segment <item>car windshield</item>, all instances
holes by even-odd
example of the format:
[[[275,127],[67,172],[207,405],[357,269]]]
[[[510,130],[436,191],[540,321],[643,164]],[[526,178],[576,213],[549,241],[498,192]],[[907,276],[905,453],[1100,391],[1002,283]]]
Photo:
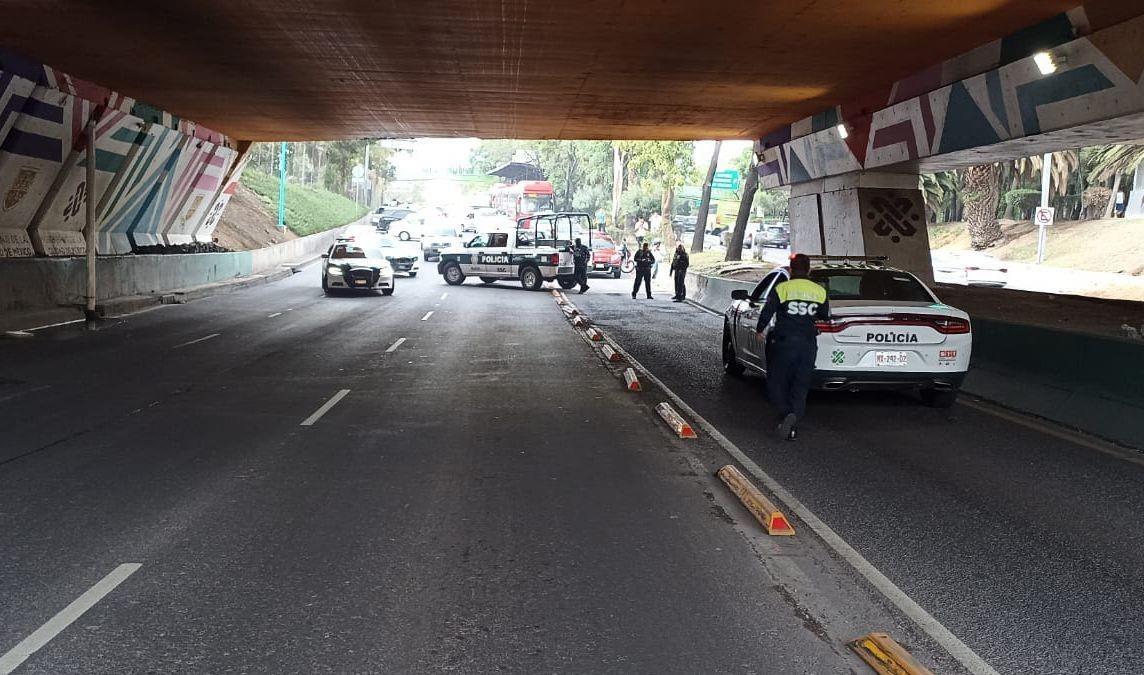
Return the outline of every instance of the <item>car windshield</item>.
[[[330,259],[361,259],[382,257],[379,252],[372,247],[350,244],[338,244],[334,248],[330,255]]]
[[[898,271],[873,269],[819,269],[811,271],[810,278],[826,288],[829,300],[854,300],[916,302],[935,302],[936,300],[917,279],[910,274]]]
[[[615,243],[609,240],[597,239],[593,239],[592,248],[597,250],[606,249],[614,250],[616,247]]]

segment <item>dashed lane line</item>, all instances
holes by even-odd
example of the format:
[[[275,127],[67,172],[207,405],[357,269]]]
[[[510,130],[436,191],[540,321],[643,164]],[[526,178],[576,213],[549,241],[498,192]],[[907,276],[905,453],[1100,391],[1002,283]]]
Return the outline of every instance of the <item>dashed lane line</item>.
[[[177,345],[172,349],[177,349],[212,339],[222,334],[218,333],[215,333],[193,340]]]
[[[269,314],[267,318],[274,318],[282,315],[284,313],[282,312],[274,312],[276,313]]]
[[[427,321],[434,313],[434,311],[428,311],[421,319],[421,321]]]
[[[445,300],[448,296],[448,292],[444,292],[441,296],[440,300]]]
[[[406,337],[401,337],[394,342],[390,347],[386,349],[386,353],[393,353],[406,341]]]
[[[124,563],[119,566],[22,641],[0,657],[0,675],[9,675],[26,660],[49,642],[112,591],[141,567],[141,563]]]
[[[315,412],[300,423],[300,426],[312,426],[325,414],[331,409],[343,398],[351,391],[348,389],[342,389],[335,394]]]
[[[763,470],[748,456],[631,355],[612,339],[611,344],[638,370],[651,382],[660,387],[681,410],[693,419],[731,456],[809,527],[830,547],[901,611],[973,675],[999,675],[997,671],[875,567],[790,492]]]

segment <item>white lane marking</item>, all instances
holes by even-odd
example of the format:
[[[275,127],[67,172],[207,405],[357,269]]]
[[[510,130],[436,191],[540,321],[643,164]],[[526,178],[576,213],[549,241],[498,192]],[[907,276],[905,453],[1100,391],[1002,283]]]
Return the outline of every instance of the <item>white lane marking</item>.
[[[288,311],[293,311],[293,308],[288,308],[284,311],[290,312]]]
[[[421,319],[421,321],[425,321],[429,319],[432,315],[435,312],[431,311],[428,311]]]
[[[1000,675],[996,670],[906,594],[780,484],[654,375],[613,340],[609,339],[610,343],[638,370],[664,391],[683,412],[694,419],[731,456],[766,487],[769,491],[822,538],[825,543],[844,559],[929,636],[974,675]]]
[[[274,312],[276,313],[269,314],[267,318],[274,318],[282,315],[282,312]]]
[[[350,389],[341,389],[334,395],[315,412],[300,423],[300,426],[311,426],[315,423],[327,412],[349,393]]]
[[[402,344],[406,341],[406,337],[401,337],[394,342],[390,347],[386,349],[386,353],[391,353],[397,350],[400,346]]]
[[[440,299],[443,300],[445,300],[448,296],[448,292],[446,292],[442,294]]]
[[[172,349],[177,349],[194,344],[209,340],[219,336],[219,333],[215,333],[193,340],[177,345]]]
[[[140,568],[140,563],[124,563],[119,566],[9,651],[0,657],[0,675],[9,675],[35,652],[44,646]]]
[[[22,329],[27,332],[32,332],[50,328],[74,324],[86,321],[83,317],[79,319],[71,320],[67,321],[44,325],[32,328]]]

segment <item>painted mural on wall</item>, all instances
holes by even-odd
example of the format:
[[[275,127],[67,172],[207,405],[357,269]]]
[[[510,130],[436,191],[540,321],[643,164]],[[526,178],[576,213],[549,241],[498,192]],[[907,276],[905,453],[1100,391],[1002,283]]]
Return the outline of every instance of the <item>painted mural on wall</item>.
[[[837,107],[783,128],[763,138],[756,147],[761,151],[760,182],[768,188],[859,170],[883,168],[912,160],[940,155],[1144,112],[1144,59],[1139,48],[1144,32],[1144,16],[1077,38],[1086,28],[1082,11],[1062,15],[1003,40],[996,41],[899,82],[885,90],[874,91],[863,101]],[[1043,74],[1031,55],[1049,49],[1058,65],[1055,72]]]
[[[221,186],[236,160],[231,141],[219,133],[149,105],[70,76],[16,54],[0,51],[0,257],[43,255],[68,256],[85,254],[83,231],[86,221],[86,199],[93,198],[97,205],[99,253],[129,253],[140,246],[169,243],[168,232],[175,232],[178,240],[188,242],[221,197]],[[92,121],[95,126],[96,183],[89,191],[84,129]]]

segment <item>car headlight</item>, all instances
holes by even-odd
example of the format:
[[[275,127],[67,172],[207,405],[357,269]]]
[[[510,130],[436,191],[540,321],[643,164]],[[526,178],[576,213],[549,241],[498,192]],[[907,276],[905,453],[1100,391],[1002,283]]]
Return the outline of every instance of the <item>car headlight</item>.
[[[327,274],[333,276],[342,276],[343,272],[341,268],[332,265],[327,267]]]

